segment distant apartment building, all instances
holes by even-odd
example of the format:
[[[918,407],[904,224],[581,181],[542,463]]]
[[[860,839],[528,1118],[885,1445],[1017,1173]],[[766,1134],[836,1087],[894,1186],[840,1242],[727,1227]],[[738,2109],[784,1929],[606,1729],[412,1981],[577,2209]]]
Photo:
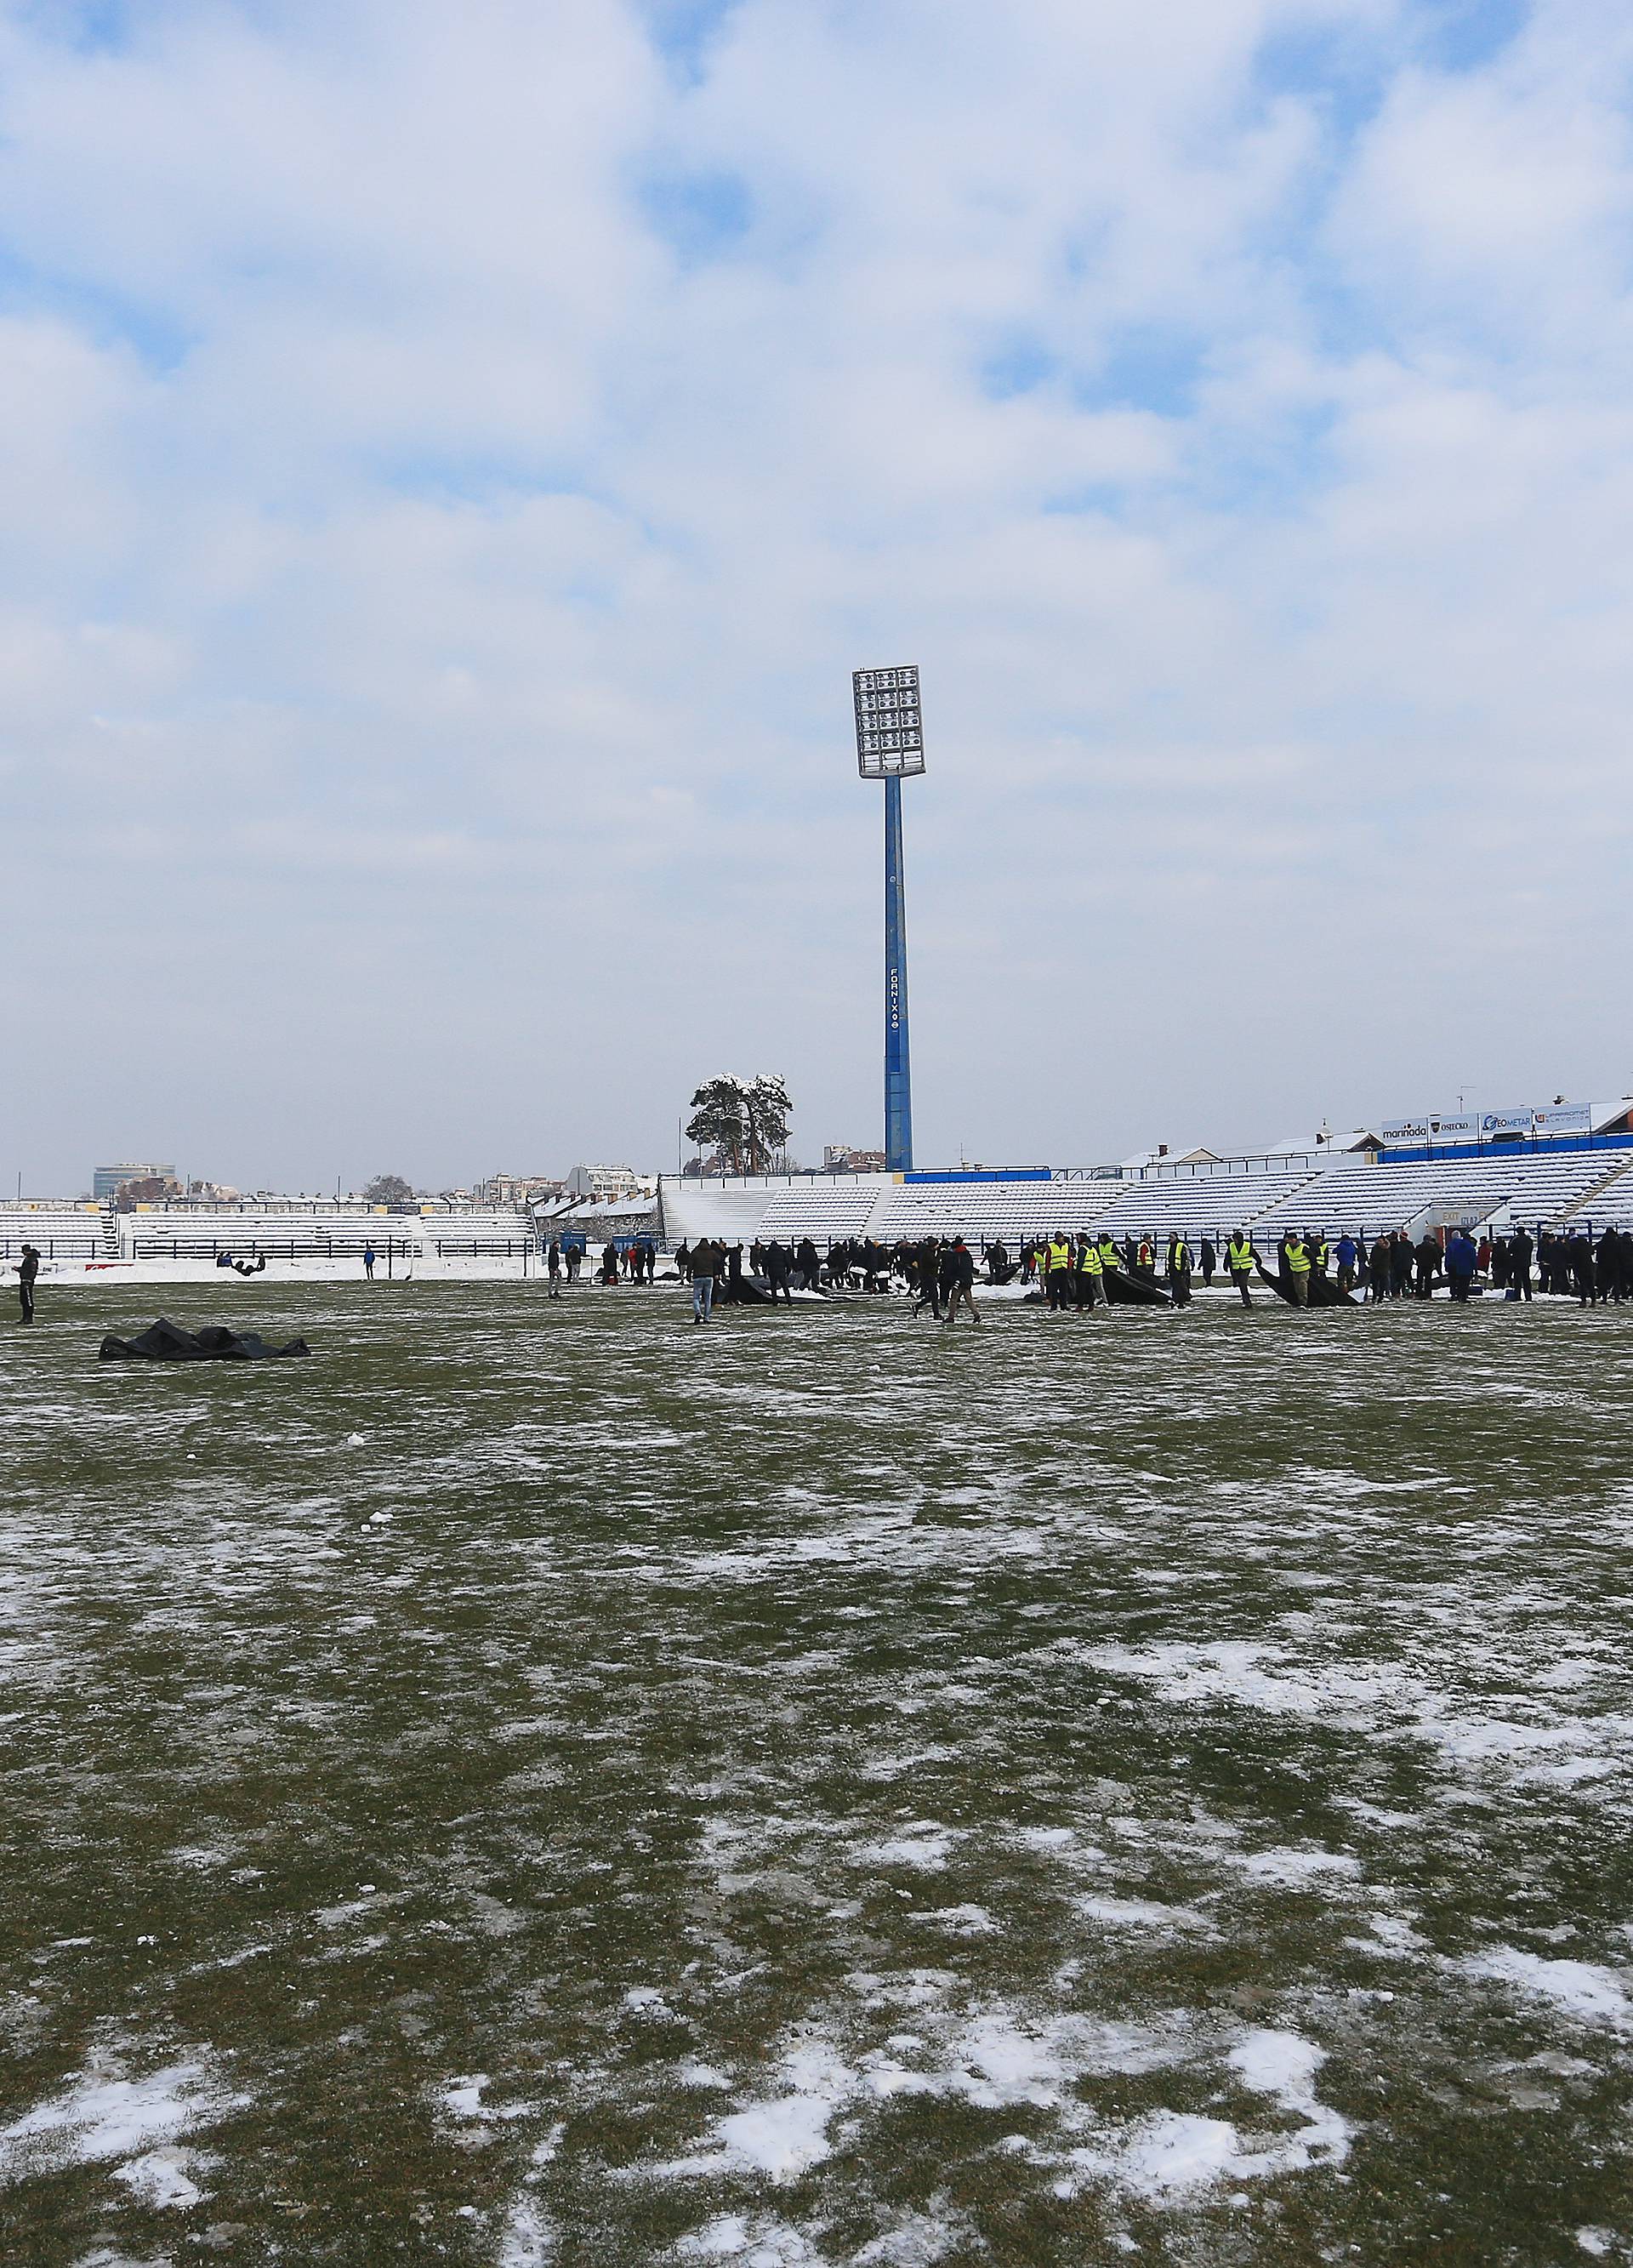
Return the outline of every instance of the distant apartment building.
[[[97,1202],[112,1201],[127,1183],[155,1183],[178,1185],[174,1164],[137,1161],[121,1164],[98,1166],[93,1168],[92,1196]]]
[[[566,1192],[575,1197],[590,1198],[600,1204],[631,1203],[656,1193],[657,1177],[640,1174],[626,1165],[582,1164],[574,1167],[565,1177]]]
[[[559,1199],[568,1194],[567,1183],[558,1177],[496,1173],[478,1185],[474,1193],[475,1203],[490,1206],[523,1208]]]
[[[881,1172],[886,1169],[886,1159],[882,1152],[859,1151],[844,1145],[827,1145],[823,1150],[824,1170],[830,1173],[853,1172],[857,1173]]]

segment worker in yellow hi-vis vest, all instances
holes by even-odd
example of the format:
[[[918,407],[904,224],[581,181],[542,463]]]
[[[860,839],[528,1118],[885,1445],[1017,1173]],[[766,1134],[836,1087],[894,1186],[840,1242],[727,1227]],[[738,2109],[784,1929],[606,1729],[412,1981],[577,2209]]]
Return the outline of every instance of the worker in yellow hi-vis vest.
[[[1282,1256],[1284,1276],[1292,1304],[1301,1307],[1308,1307],[1310,1297],[1310,1282],[1313,1263],[1311,1245],[1307,1235],[1298,1232],[1291,1232],[1283,1239]]]
[[[1080,1241],[1078,1265],[1081,1302],[1091,1309],[1109,1304],[1105,1285],[1104,1266],[1099,1245],[1092,1233],[1085,1233]]]
[[[1250,1236],[1240,1228],[1232,1233],[1226,1247],[1227,1267],[1232,1283],[1238,1289],[1244,1307],[1252,1306],[1249,1286],[1255,1265],[1256,1253]]]
[[[1070,1304],[1073,1297],[1073,1251],[1070,1241],[1063,1232],[1057,1232],[1050,1239],[1044,1256],[1046,1300],[1052,1310],[1062,1310]]]

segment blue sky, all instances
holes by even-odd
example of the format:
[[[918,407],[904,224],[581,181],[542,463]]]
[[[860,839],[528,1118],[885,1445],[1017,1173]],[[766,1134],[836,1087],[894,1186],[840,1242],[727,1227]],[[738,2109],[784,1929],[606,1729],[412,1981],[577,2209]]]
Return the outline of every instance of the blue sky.
[[[850,669],[907,658],[923,667],[931,768],[908,807],[916,1097],[922,1159],[1097,1160],[1153,1140],[1255,1143],[1476,1094],[1619,1094],[1633,1079],[1602,975],[1625,950],[1629,681],[1633,18],[1605,0],[1173,0],[1161,11],[1065,0],[844,1],[548,0],[221,0],[48,8],[0,0],[0,787],[18,984],[6,990],[0,1174],[67,1191],[101,1154],[161,1154],[239,1183],[317,1188],[390,1167],[431,1183],[613,1154],[662,1164],[691,1086],[717,1068],[785,1072],[801,1153],[874,1135],[879,1116],[878,816],[848,747]]]

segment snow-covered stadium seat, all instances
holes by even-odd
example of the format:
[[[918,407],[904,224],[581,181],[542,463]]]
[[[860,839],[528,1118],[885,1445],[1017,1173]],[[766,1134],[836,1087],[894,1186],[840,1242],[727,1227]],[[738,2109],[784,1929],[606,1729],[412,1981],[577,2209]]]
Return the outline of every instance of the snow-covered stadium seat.
[[[106,1256],[117,1248],[107,1209],[98,1204],[69,1200],[40,1199],[7,1202],[0,1206],[0,1259],[12,1260],[19,1256],[24,1243],[33,1244],[45,1260],[69,1258],[90,1259]]]

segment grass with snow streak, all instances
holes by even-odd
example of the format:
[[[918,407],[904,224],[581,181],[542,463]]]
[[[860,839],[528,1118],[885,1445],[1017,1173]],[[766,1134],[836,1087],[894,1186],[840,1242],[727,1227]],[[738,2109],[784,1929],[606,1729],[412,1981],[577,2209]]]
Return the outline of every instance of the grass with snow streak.
[[[151,1320],[151,1291],[54,1293],[34,1330],[0,1338],[6,1466],[0,1700],[8,1741],[0,2257],[40,2261],[644,2263],[1423,2262],[1631,2258],[1622,2149],[1633,2039],[1633,1876],[1627,1856],[1632,1498],[1615,1413],[1633,1381],[1633,1317],[1494,1306],[1298,1316],[1268,1307],[1059,1319],[1013,1307],[953,1337],[895,1302],[727,1315],[699,1332],[673,1291],[545,1297],[533,1285],[251,1286],[167,1293],[173,1319],[306,1334],[311,1363],[170,1369],[97,1365],[99,1336]]]

